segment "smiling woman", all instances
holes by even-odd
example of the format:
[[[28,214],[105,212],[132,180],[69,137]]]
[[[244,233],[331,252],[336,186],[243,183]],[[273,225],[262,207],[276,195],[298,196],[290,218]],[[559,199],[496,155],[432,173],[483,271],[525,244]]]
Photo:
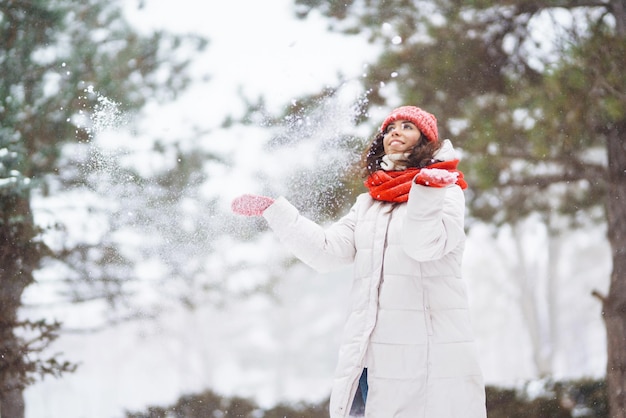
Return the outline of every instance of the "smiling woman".
[[[453,151],[447,151],[452,148],[450,140],[438,141],[437,121],[435,116],[417,107],[411,106],[404,106],[396,109],[389,114],[383,122],[366,155],[364,167],[366,171],[366,175],[382,168],[388,171],[410,167],[422,168],[434,163],[433,155],[441,149],[446,153],[444,160],[454,159]]]
[[[413,418],[454,418],[458,417],[481,418],[486,417],[484,385],[474,346],[466,288],[461,278],[461,261],[465,245],[463,175],[456,168],[457,164],[450,140],[439,141],[435,116],[414,106],[406,106],[394,110],[384,121],[365,155],[362,163],[369,192],[359,196],[349,213],[326,229],[305,218],[284,198],[244,195],[232,202],[233,211],[246,216],[263,216],[285,246],[302,261],[318,271],[329,271],[347,264],[355,264],[349,312],[345,327],[330,400],[330,417],[338,418],[351,416]]]
[[[388,125],[384,132],[384,142],[383,140],[385,154],[401,154],[411,149],[417,145],[419,140],[422,138],[420,131],[415,125],[415,124],[409,121],[395,121]]]

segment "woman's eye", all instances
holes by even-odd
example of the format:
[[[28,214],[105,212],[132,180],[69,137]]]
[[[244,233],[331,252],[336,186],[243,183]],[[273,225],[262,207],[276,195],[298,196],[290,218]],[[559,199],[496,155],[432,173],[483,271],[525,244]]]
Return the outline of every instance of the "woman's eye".
[[[403,124],[402,127],[404,129],[412,129],[412,125],[410,124]]]

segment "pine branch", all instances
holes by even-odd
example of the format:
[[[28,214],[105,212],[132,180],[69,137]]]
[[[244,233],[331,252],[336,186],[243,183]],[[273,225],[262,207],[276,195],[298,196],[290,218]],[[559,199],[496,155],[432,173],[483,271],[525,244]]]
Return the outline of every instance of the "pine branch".
[[[605,295],[601,294],[599,291],[594,289],[591,293],[591,295],[599,300],[602,304],[603,305],[605,304],[607,299]]]

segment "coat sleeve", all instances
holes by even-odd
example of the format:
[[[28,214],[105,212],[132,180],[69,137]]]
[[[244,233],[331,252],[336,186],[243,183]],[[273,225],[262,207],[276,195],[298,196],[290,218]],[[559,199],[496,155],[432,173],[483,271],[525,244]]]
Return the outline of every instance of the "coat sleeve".
[[[465,240],[464,221],[465,201],[462,189],[457,185],[453,185],[443,188],[430,187],[414,184],[410,190],[406,216],[404,223],[402,242],[405,252],[411,257],[419,261],[427,261],[439,259],[452,251]]]
[[[355,207],[345,216],[327,228],[325,228],[302,216],[296,208],[284,198],[280,197],[264,211],[263,216],[267,221],[270,227],[277,235],[280,241],[298,258],[303,262],[319,272],[326,272],[353,262],[355,255],[354,232],[356,216]]]

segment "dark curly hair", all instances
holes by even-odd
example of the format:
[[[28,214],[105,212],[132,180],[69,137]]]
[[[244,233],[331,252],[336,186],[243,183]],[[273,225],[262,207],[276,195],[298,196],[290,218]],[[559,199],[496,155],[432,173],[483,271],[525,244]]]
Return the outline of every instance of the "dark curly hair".
[[[442,144],[441,141],[430,141],[422,133],[419,141],[409,152],[408,157],[402,163],[408,167],[413,168],[423,168],[436,162],[434,155],[440,148]],[[366,151],[362,154],[361,163],[362,175],[364,178],[376,171],[381,169],[382,157],[385,155],[383,141],[385,134],[379,131]]]

